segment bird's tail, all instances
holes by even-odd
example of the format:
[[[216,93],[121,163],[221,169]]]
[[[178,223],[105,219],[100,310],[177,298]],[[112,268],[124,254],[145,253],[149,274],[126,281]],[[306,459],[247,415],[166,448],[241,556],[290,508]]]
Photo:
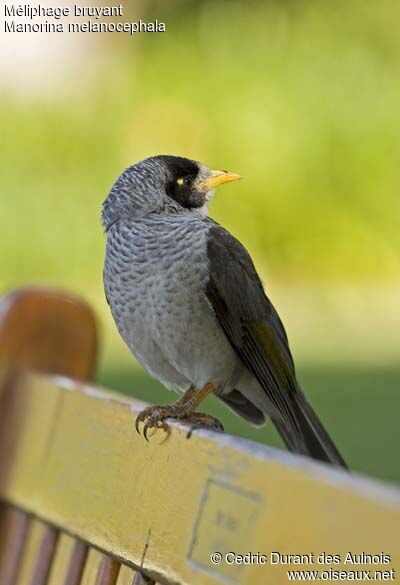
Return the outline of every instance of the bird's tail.
[[[278,419],[272,419],[275,425],[289,450],[295,453],[307,455],[315,459],[348,469],[346,464],[330,437],[300,389],[295,394],[291,395],[291,410],[297,425],[288,425],[287,421],[283,421]]]

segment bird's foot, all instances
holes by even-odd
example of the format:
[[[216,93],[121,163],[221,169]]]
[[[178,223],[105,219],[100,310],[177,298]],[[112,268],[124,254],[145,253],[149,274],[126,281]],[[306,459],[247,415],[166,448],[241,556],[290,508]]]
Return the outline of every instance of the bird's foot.
[[[211,416],[206,414],[193,412],[194,410],[203,399],[209,394],[214,391],[215,387],[212,383],[208,383],[198,392],[192,385],[179,400],[172,404],[160,406],[150,406],[146,408],[137,416],[135,424],[136,431],[140,434],[139,424],[144,422],[143,433],[144,437],[148,442],[148,430],[161,428],[169,434],[170,430],[166,418],[172,418],[184,421],[191,425],[188,436],[190,436],[194,429],[204,427],[213,429],[223,431],[223,426],[218,420]]]
[[[224,428],[221,422],[216,418],[207,414],[194,412],[186,418],[183,422],[190,425],[187,435],[188,440],[194,431],[198,429],[205,428],[211,429],[216,431],[223,432]]]
[[[166,420],[168,418],[183,419],[190,414],[190,405],[188,406],[184,403],[177,403],[161,406],[149,406],[139,413],[136,419],[135,426],[136,430],[140,435],[140,430],[139,426],[141,422],[144,423],[143,432],[144,437],[148,442],[148,433],[149,429],[162,429],[169,434],[170,431],[169,426]]]

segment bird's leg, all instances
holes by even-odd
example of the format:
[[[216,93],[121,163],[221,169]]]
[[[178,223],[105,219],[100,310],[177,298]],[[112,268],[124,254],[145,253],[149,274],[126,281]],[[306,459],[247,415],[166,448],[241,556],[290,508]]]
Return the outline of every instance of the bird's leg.
[[[201,426],[222,429],[221,423],[209,415],[193,412],[197,407],[209,394],[215,390],[216,386],[212,383],[208,383],[198,392],[193,385],[188,389],[180,399],[170,405],[158,406],[150,406],[146,408],[137,416],[135,426],[138,433],[140,433],[139,428],[140,421],[144,423],[143,435],[147,441],[147,434],[149,429],[154,428],[161,428],[166,431],[170,429],[164,419],[173,418],[186,421],[190,423],[194,423],[194,427]]]
[[[212,384],[210,383],[205,385],[202,390],[194,394],[195,404],[192,412],[186,416],[184,422],[189,424],[190,426],[187,436],[188,439],[196,428],[210,428],[214,430],[223,431],[224,428],[221,422],[213,416],[203,413],[194,412],[195,408],[212,392],[217,388]]]

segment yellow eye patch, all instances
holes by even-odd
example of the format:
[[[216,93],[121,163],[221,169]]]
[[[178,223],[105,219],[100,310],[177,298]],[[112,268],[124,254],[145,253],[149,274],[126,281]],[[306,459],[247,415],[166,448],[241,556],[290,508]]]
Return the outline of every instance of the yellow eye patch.
[[[181,186],[184,184],[184,179],[182,178],[178,178],[180,179],[177,179],[176,183]]]

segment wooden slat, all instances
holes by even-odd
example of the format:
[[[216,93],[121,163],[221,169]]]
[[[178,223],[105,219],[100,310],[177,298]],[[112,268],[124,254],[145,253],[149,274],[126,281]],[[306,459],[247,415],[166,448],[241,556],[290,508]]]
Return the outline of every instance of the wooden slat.
[[[74,538],[66,534],[61,532],[59,536],[55,553],[51,567],[47,585],[65,585],[66,577],[75,542]]]
[[[103,554],[96,549],[90,548],[88,554],[87,559],[81,581],[81,585],[95,585],[100,566],[103,558]]]
[[[0,550],[0,585],[14,585],[17,579],[19,570],[23,556],[25,547],[29,524],[29,516],[24,512],[11,507],[3,506],[2,524]]]
[[[144,406],[114,394],[59,378],[52,379],[32,374],[20,379],[13,389],[17,407],[6,421],[0,455],[15,427],[19,428],[17,446],[12,460],[7,460],[7,482],[0,482],[0,497],[19,505],[135,567],[158,582],[203,585],[225,583],[287,585],[286,565],[242,565],[223,563],[212,565],[211,552],[257,552],[268,555],[272,550],[290,554],[310,552],[336,554],[382,551],[391,556],[390,564],[377,564],[372,568],[385,570],[400,567],[400,490],[339,471],[309,460],[221,434],[200,431],[187,440],[185,427],[175,424],[168,441],[160,431],[147,443],[134,431],[135,414]],[[94,585],[101,557],[91,551],[83,574],[82,585]],[[19,409],[24,413],[22,427],[18,423]],[[317,569],[331,568],[320,564]]]
[[[16,585],[30,585],[32,581],[44,534],[46,529],[46,525],[38,520],[32,519],[30,521],[26,544],[24,548],[24,553],[19,566],[18,578],[16,580]]]
[[[64,585],[80,585],[82,577],[85,567],[87,559],[89,549],[87,544],[77,539],[74,544],[69,561],[68,568],[65,580]]]
[[[106,555],[103,555],[102,561],[101,561],[96,581],[96,585],[116,585],[120,569],[121,566],[119,562],[113,559]]]
[[[19,404],[13,390],[22,369],[29,369],[66,375],[83,380],[90,380],[95,368],[97,352],[97,332],[93,311],[79,299],[69,294],[48,289],[22,289],[1,299],[0,304],[0,362],[6,365],[0,373],[0,441],[3,447],[0,453],[0,485],[5,486],[10,479],[6,473],[18,449],[18,443],[25,434],[24,422],[29,404],[24,407]],[[35,523],[28,541],[27,555],[22,559],[28,521],[26,514],[13,510],[12,522],[3,527],[3,542],[0,547],[3,554],[0,560],[0,585],[14,585],[17,579],[21,585],[46,585],[52,579],[60,578],[62,552],[58,560],[56,570],[51,577],[52,564],[56,550],[58,531],[50,525],[44,527]],[[73,551],[66,579],[66,585],[79,585],[87,551],[87,546],[79,542]],[[55,400],[51,400],[38,419],[38,427],[49,414],[54,423],[44,452],[39,440],[38,447],[44,457],[51,446],[51,438],[56,427],[62,396]],[[10,433],[3,433],[8,417],[13,420],[13,426]],[[43,461],[32,460],[36,472],[40,471]],[[43,530],[41,546],[36,550],[36,537]]]
[[[72,295],[59,291],[49,289],[31,288],[19,290],[0,299],[0,362],[3,366],[0,370],[0,438],[3,448],[0,452],[0,483],[4,485],[7,481],[6,471],[8,467],[7,462],[13,459],[20,438],[24,433],[24,420],[28,403],[23,406],[16,400],[13,390],[21,371],[27,369],[60,374],[86,381],[93,375],[97,354],[97,331],[95,319],[92,311],[84,302]],[[43,418],[51,414],[54,429],[57,424],[57,414],[62,396],[57,400],[51,400],[43,411]],[[9,417],[15,422],[12,431],[4,435],[3,430]],[[39,414],[38,425],[42,424]]]
[[[95,368],[97,352],[97,333],[95,320],[92,310],[82,301],[76,297],[67,293],[50,289],[30,288],[18,290],[0,299],[0,362],[10,365],[46,372],[61,374],[83,380],[91,379]]]
[[[118,576],[117,585],[132,585],[134,584],[135,572],[134,570],[127,566],[122,565]]]
[[[53,560],[55,555],[57,543],[59,535],[58,529],[50,525],[46,525],[43,532],[42,539],[35,566],[35,569],[31,580],[30,585],[47,585]]]

